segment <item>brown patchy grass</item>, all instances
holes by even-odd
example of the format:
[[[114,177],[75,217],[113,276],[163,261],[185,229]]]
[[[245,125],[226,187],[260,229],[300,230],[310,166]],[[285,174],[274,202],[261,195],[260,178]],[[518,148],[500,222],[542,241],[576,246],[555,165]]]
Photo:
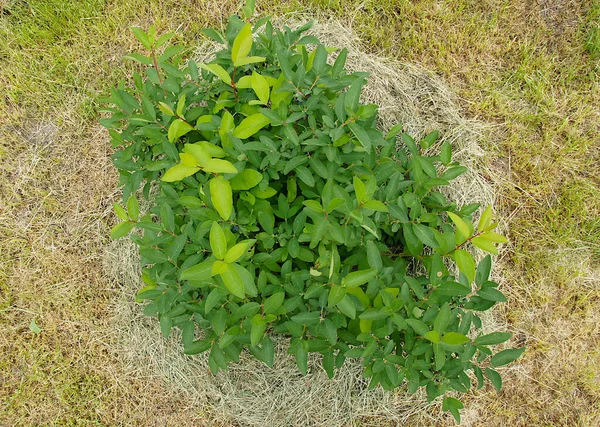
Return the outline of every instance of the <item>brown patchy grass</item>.
[[[458,92],[467,115],[496,125],[488,136],[490,178],[499,190],[497,203],[509,224],[513,251],[503,258],[504,289],[510,299],[499,312],[516,333],[516,341],[529,347],[522,361],[504,370],[505,386],[500,395],[488,389],[472,393],[466,401],[465,425],[600,425],[600,268],[600,139],[599,1],[452,0],[447,2],[296,0],[284,4],[258,1],[260,8],[274,14],[306,9],[321,10],[350,22],[374,51],[428,67],[446,80]],[[126,28],[156,23],[160,31],[177,30],[178,39],[192,48],[202,26],[217,23],[235,9],[233,2],[121,1],[88,0],[74,4],[50,0],[27,2],[14,0],[0,3],[7,12],[0,17],[0,163],[0,352],[0,424],[20,425],[200,425],[204,416],[188,404],[187,397],[157,380],[126,372],[114,350],[110,329],[111,303],[119,288],[104,277],[100,259],[113,218],[110,209],[118,179],[109,161],[106,135],[96,124],[96,99],[132,69],[119,58],[136,45]],[[32,318],[43,330],[38,337],[28,330]],[[414,424],[427,425],[432,419],[415,417]]]

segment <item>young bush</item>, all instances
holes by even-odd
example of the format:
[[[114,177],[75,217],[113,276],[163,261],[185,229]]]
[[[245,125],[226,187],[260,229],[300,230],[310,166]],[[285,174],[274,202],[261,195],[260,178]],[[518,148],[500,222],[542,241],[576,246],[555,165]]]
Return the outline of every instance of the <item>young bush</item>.
[[[308,352],[322,353],[323,367],[331,378],[347,358],[361,358],[370,386],[392,390],[406,380],[411,393],[424,386],[430,401],[452,389],[466,393],[472,384],[466,372],[473,371],[481,388],[486,376],[498,390],[502,380],[495,368],[517,359],[524,349],[507,349],[493,354],[491,347],[509,340],[511,333],[477,334],[482,322],[477,314],[506,299],[490,279],[491,259],[489,255],[478,264],[467,250],[471,244],[493,254],[505,239],[494,232],[491,208],[486,208],[475,226],[470,218],[479,205],[457,206],[437,191],[467,169],[451,161],[451,145],[446,142],[435,157],[422,154],[437,141],[436,131],[417,143],[397,125],[385,137],[376,127],[377,105],[363,105],[359,100],[366,73],[348,74],[344,67],[346,51],[341,49],[334,61],[327,62],[331,52],[313,36],[305,35],[311,24],[295,29],[275,30],[267,17],[251,25],[252,6],[245,6],[246,20],[232,16],[224,34],[208,28],[205,34],[226,46],[210,64],[182,63],[179,46],[164,47],[171,36],[134,28],[133,32],[149,53],[128,55],[144,67],[143,74],[134,74],[133,88],[121,83],[108,100],[110,117],[100,120],[112,137],[114,164],[120,171],[125,207],[115,203],[116,214],[124,221],[112,229],[112,238],[121,238],[136,228],[142,231],[130,236],[140,249],[145,287],[138,292],[138,300],[149,300],[144,312],[158,317],[165,338],[175,326],[181,330],[186,355],[209,351],[209,366],[214,373],[225,369],[245,349],[271,367],[275,351],[269,333],[290,336],[290,353],[295,355],[299,370],[306,375]],[[460,400],[445,396],[443,407],[459,419]],[[150,210],[142,217],[135,194],[142,185],[144,197],[150,201]]]

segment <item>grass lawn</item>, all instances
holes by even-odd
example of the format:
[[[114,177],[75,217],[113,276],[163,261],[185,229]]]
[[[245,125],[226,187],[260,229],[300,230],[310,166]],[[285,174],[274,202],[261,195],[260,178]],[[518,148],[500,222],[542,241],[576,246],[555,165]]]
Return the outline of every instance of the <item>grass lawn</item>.
[[[442,77],[460,97],[465,115],[493,125],[485,140],[491,181],[498,193],[496,210],[508,222],[511,247],[502,257],[503,290],[510,300],[499,308],[520,343],[528,348],[520,363],[504,370],[504,388],[501,394],[487,388],[465,397],[466,417],[478,425],[600,425],[600,92],[600,0],[450,0],[446,1],[370,0],[292,0],[285,2],[256,0],[259,11],[277,15],[293,11],[319,11],[350,24],[374,52],[423,65]],[[0,10],[0,299],[0,425],[202,425],[203,415],[186,406],[185,397],[155,380],[128,374],[111,348],[110,307],[118,289],[103,276],[101,259],[113,218],[111,209],[119,178],[108,157],[111,152],[106,132],[98,125],[97,102],[119,80],[131,74],[133,65],[121,57],[139,46],[127,27],[156,25],[159,32],[176,31],[176,40],[193,50],[205,25],[218,25],[236,9],[237,2],[153,0],[36,0],[1,0]],[[29,329],[33,319],[42,330],[38,336]],[[427,424],[426,419],[415,419],[415,424]]]

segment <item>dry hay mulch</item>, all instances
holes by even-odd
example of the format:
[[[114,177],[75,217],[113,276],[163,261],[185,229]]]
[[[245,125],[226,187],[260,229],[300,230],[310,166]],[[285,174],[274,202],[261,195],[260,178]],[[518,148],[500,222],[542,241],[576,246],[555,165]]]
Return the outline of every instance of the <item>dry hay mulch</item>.
[[[287,339],[276,338],[275,365],[272,370],[244,351],[238,364],[231,364],[228,372],[214,375],[209,370],[206,355],[192,357],[184,356],[179,334],[174,332],[167,341],[162,337],[157,319],[144,316],[142,304],[134,303],[134,295],[140,287],[140,264],[136,246],[127,239],[120,239],[107,248],[104,263],[107,276],[121,286],[121,295],[115,302],[114,322],[120,346],[117,350],[130,371],[137,376],[162,379],[170,386],[189,397],[188,406],[206,414],[213,421],[229,425],[260,426],[345,426],[355,422],[364,425],[400,425],[409,421],[429,425],[449,422],[450,416],[442,413],[439,400],[429,405],[423,394],[409,395],[403,387],[390,394],[379,388],[367,392],[368,383],[363,377],[360,362],[348,360],[331,381],[321,367],[318,355],[310,355],[308,376],[302,376],[297,370],[294,357],[287,353]],[[469,167],[469,171],[454,181],[446,192],[447,196],[460,204],[479,202],[484,206],[494,203],[494,189],[484,177],[491,175],[481,160],[484,152],[478,144],[486,128],[482,123],[464,118],[455,95],[438,77],[419,67],[370,54],[350,28],[331,19],[316,23],[311,32],[327,46],[348,49],[347,66],[351,71],[367,71],[371,74],[363,91],[362,102],[379,104],[379,126],[385,131],[397,123],[403,123],[406,131],[418,140],[433,130],[439,130],[442,141],[452,142],[454,159]],[[205,41],[198,50],[197,57],[207,61],[220,46]],[[276,21],[277,25],[296,26],[315,17],[297,15]],[[487,315],[485,328],[489,331],[497,329],[497,320]],[[465,411],[467,425],[472,417]]]

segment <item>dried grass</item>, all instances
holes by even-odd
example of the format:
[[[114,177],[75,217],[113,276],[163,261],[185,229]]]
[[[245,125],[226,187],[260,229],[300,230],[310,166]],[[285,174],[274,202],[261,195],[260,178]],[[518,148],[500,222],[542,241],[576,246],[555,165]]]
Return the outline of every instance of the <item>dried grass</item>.
[[[327,378],[316,355],[310,357],[308,374],[305,378],[298,373],[293,356],[288,355],[286,339],[276,338],[276,365],[270,369],[245,352],[239,364],[232,364],[228,372],[214,376],[209,371],[206,356],[188,357],[183,354],[178,334],[173,334],[167,341],[162,338],[157,320],[144,316],[142,304],[133,303],[135,293],[140,287],[140,269],[136,246],[128,240],[122,239],[110,245],[105,255],[104,263],[107,276],[122,285],[120,296],[115,302],[115,324],[120,345],[118,351],[130,371],[138,376],[161,379],[185,393],[190,405],[201,409],[215,421],[247,426],[310,426],[314,425],[345,426],[356,422],[365,425],[401,425],[410,420],[425,425],[445,423],[449,418],[441,413],[438,401],[428,405],[422,394],[410,395],[402,388],[391,394],[379,389],[366,392],[367,383],[361,376],[362,368],[358,362],[346,363],[333,380]],[[463,118],[456,97],[440,79],[422,68],[370,54],[350,28],[337,22],[325,20],[316,24],[311,31],[328,46],[348,48],[348,69],[371,72],[362,100],[380,105],[380,126],[384,131],[399,122],[404,123],[405,129],[416,138],[421,138],[430,131],[439,129],[442,141],[451,141],[456,159],[470,167],[470,171],[457,179],[447,192],[447,196],[461,204],[479,202],[486,206],[494,202],[494,189],[480,172],[488,173],[480,160],[483,152],[478,143],[485,129],[481,123]],[[276,23],[293,26],[315,17],[295,15],[286,17]],[[201,44],[197,56],[206,61],[216,49],[214,43]],[[497,328],[492,317],[486,316],[486,329],[492,330]]]

